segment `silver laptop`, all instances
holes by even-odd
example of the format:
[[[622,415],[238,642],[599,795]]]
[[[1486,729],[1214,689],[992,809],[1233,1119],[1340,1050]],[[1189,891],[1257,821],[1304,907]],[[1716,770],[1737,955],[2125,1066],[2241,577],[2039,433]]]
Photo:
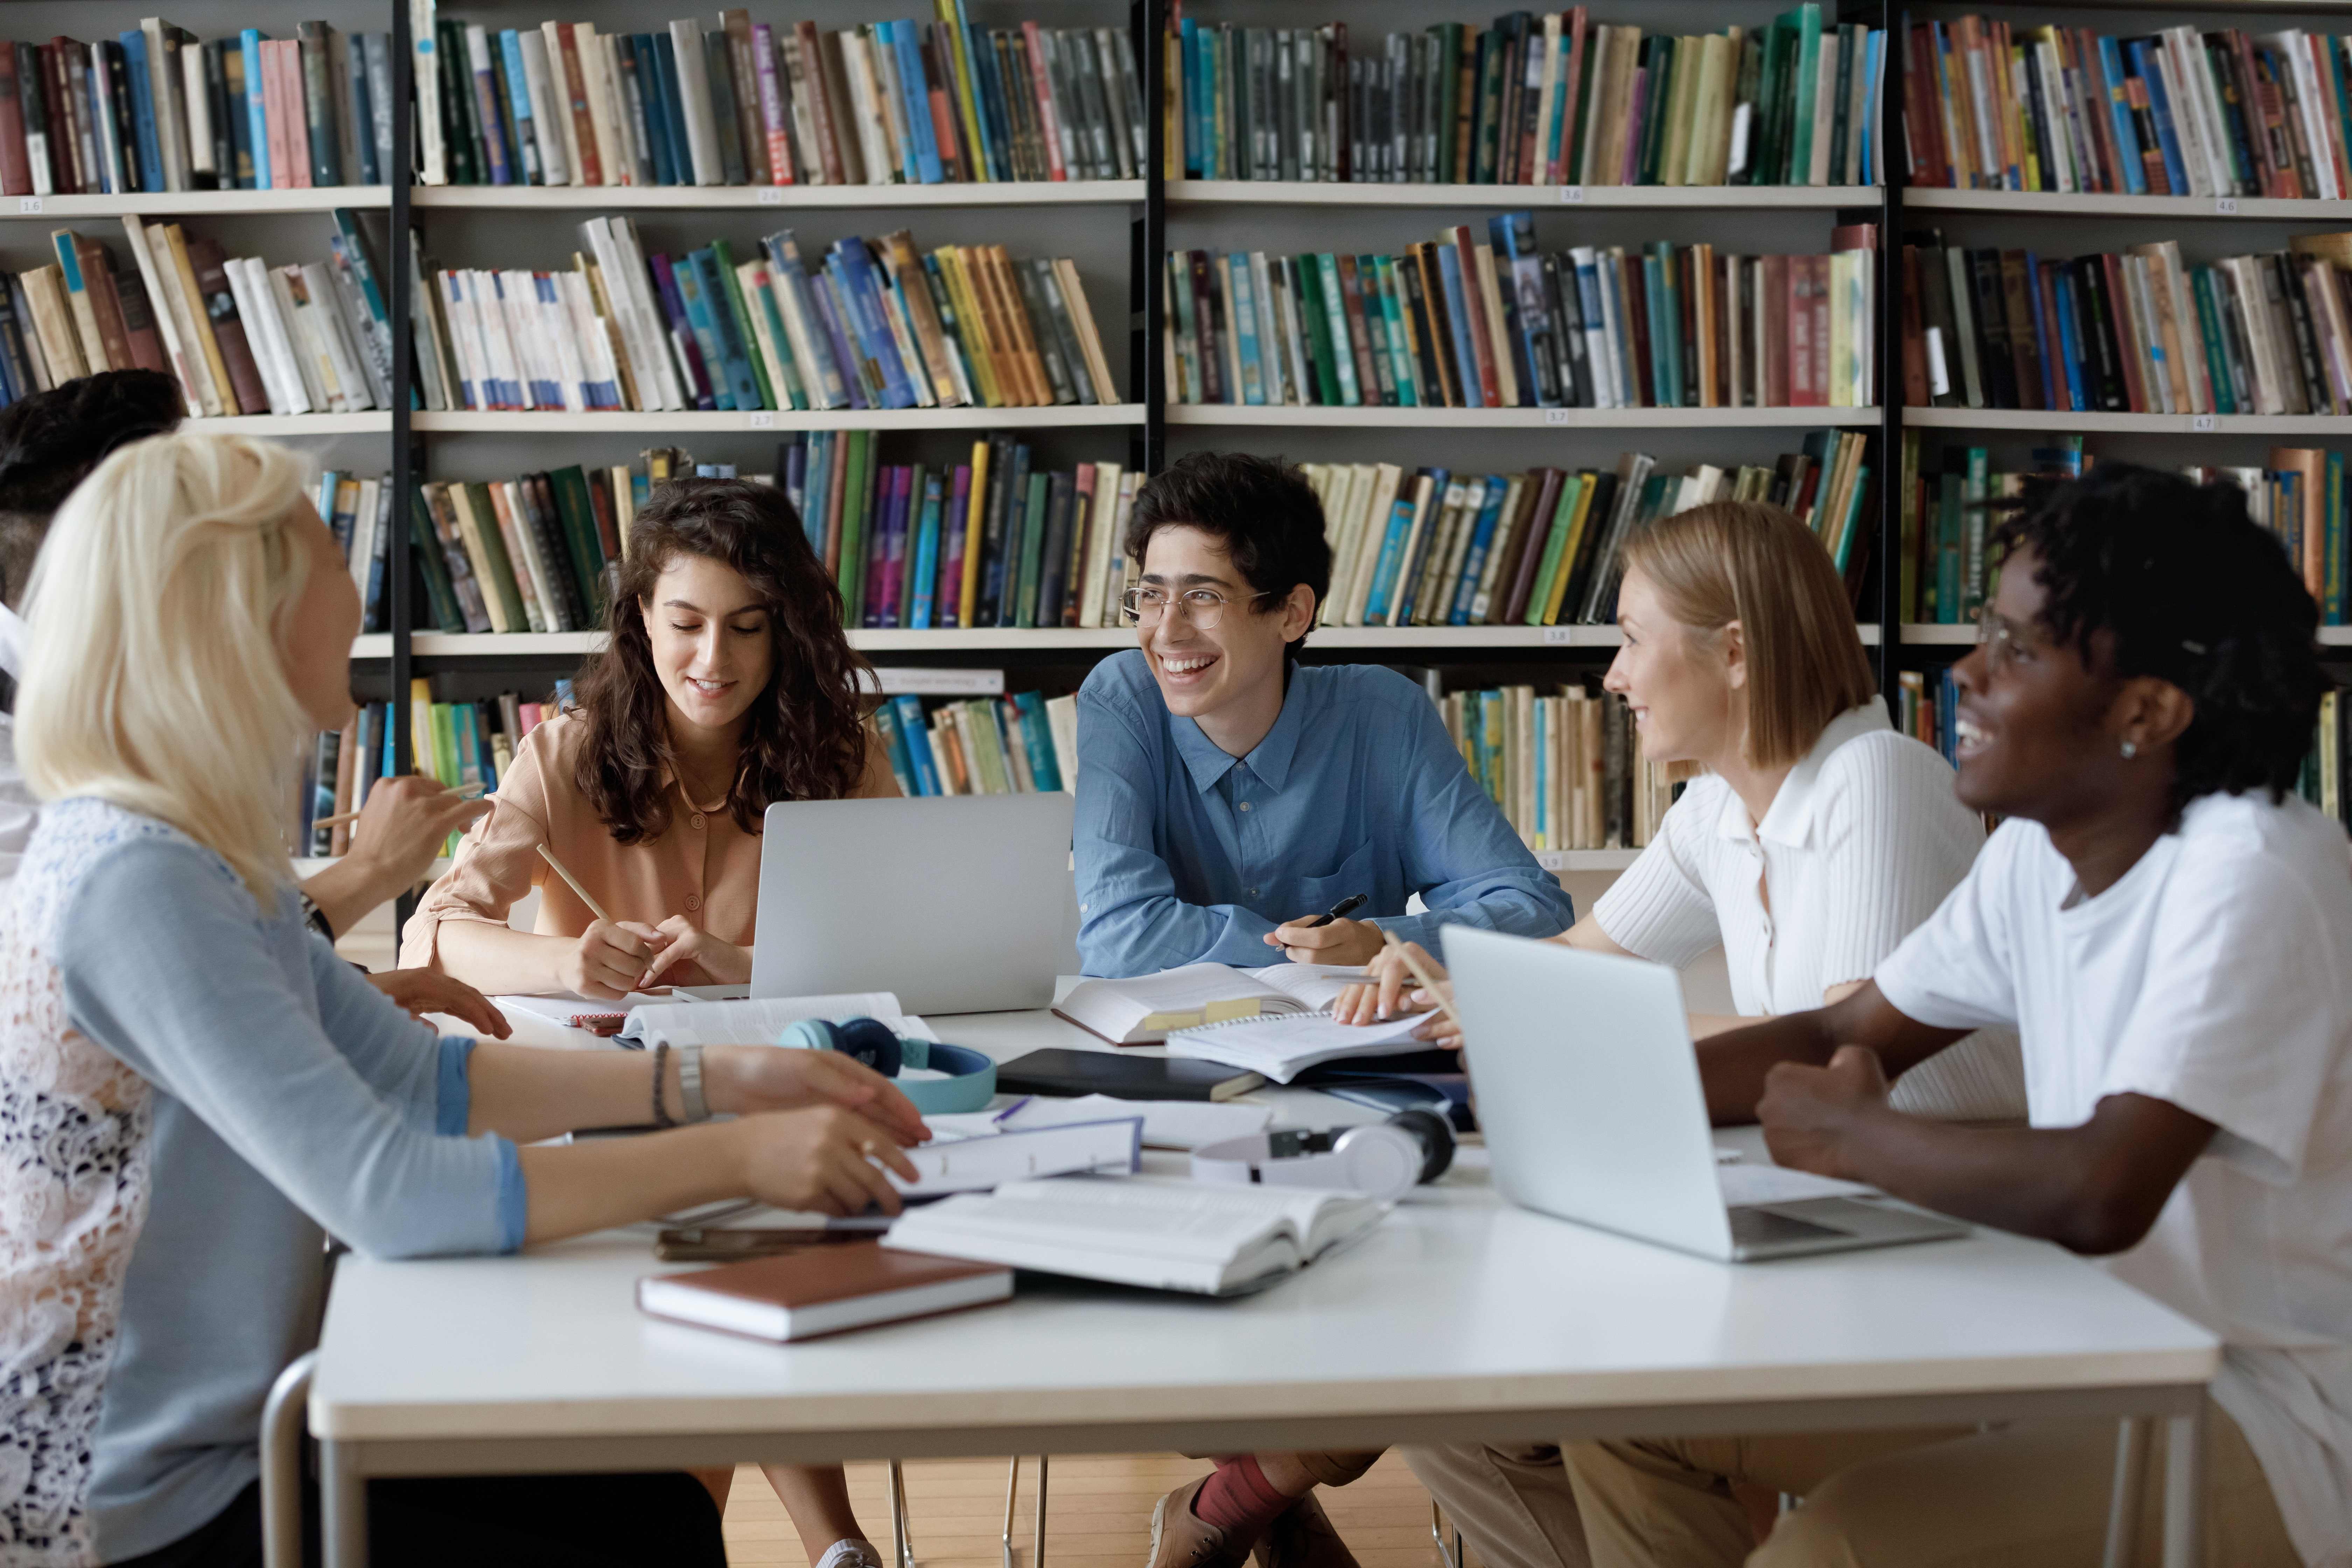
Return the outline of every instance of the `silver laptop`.
[[[1809,1191],[1852,1194],[1853,1187],[1774,1167],[1718,1166],[1677,975],[1663,965],[1455,925],[1444,932],[1444,955],[1452,970],[1467,1046],[1465,1056],[1496,1182],[1507,1199],[1521,1206],[1714,1258],[1745,1261],[1965,1236],[1969,1227],[1874,1196],[1808,1195]],[[1775,1202],[1738,1202],[1742,1185],[1769,1188]]]
[[[1023,795],[777,803],[766,810],[751,994],[755,998],[888,989],[911,1014],[1039,1009],[1052,1005],[1056,973],[1076,971],[1076,913],[1071,868],[1073,797],[1065,792]]]

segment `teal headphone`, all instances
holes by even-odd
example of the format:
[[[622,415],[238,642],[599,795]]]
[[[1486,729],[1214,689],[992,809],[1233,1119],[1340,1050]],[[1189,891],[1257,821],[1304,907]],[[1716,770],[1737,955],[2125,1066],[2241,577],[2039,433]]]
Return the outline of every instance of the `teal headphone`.
[[[863,1016],[838,1024],[821,1019],[805,1019],[788,1026],[776,1039],[779,1047],[837,1051],[865,1064],[885,1077],[898,1080],[902,1068],[928,1068],[953,1075],[945,1079],[900,1081],[896,1085],[920,1113],[932,1114],[974,1111],[983,1109],[996,1093],[996,1062],[984,1053],[970,1047],[939,1044],[918,1037],[901,1037],[879,1020]]]

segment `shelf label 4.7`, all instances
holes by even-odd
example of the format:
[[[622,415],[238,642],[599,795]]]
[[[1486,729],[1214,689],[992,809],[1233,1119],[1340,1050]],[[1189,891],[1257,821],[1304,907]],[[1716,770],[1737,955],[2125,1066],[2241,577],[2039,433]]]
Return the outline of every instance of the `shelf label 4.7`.
[[[2211,433],[2219,430],[2218,416],[2212,414],[2199,414],[2190,416],[2189,429],[2195,433]]]

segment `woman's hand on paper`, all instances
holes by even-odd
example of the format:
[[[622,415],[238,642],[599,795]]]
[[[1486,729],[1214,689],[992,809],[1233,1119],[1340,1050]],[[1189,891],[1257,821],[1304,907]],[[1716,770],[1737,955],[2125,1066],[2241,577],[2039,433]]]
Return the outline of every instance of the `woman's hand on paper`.
[[[597,920],[573,940],[557,965],[558,979],[564,987],[586,996],[605,999],[620,999],[635,988],[656,955],[656,948],[635,930]]]
[[[705,1055],[706,1099],[713,1112],[741,1114],[829,1106],[854,1112],[885,1129],[900,1145],[927,1142],[930,1135],[918,1110],[897,1086],[866,1065],[836,1052],[777,1048],[771,1046],[738,1045],[708,1047]]]
[[[622,928],[640,937],[657,954],[636,982],[638,990],[649,990],[658,984],[746,984],[751,979],[751,957],[750,951],[715,937],[683,916],[672,916],[656,928],[623,921]],[[671,973],[680,963],[691,964],[691,971]]]
[[[467,984],[431,969],[413,968],[386,971],[368,975],[369,982],[396,1005],[421,1021],[434,1014],[450,1016],[494,1038],[507,1039],[512,1028],[502,1014],[481,993]]]
[[[1282,925],[1265,936],[1265,943],[1279,948],[1291,962],[1336,965],[1355,965],[1368,963],[1383,950],[1381,929],[1374,923],[1341,918],[1318,926],[1307,923],[1320,917],[1308,916]]]
[[[1404,950],[1384,950],[1367,963],[1368,980],[1344,990],[1332,1005],[1333,1016],[1342,1023],[1359,1025],[1381,1023],[1405,1015],[1437,1008],[1440,994],[1450,1005],[1453,991],[1444,968],[1417,943],[1406,943]],[[1457,1027],[1448,1016],[1439,1011],[1418,1031],[1415,1037],[1443,1048],[1460,1048],[1461,1039]],[[1407,950],[1438,985],[1438,996],[1415,985],[1412,972],[1402,956]]]
[[[902,1203],[885,1172],[894,1172],[910,1183],[919,1177],[890,1130],[837,1104],[751,1115],[729,1125],[738,1150],[740,1189],[764,1203],[785,1209],[848,1216],[877,1205],[887,1214],[898,1214]],[[822,1057],[824,1053],[751,1047],[782,1057]]]

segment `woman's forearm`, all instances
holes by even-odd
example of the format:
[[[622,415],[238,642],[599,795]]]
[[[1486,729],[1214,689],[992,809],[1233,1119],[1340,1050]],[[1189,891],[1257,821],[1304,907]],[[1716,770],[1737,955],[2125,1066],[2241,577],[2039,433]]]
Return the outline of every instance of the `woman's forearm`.
[[[494,1131],[520,1143],[532,1142],[579,1129],[648,1125],[656,1122],[652,1094],[653,1053],[635,1051],[580,1052],[482,1041],[468,1057],[469,1135]],[[663,1105],[674,1118],[685,1118],[678,1055],[666,1055]]]
[[[750,1186],[740,1152],[742,1121],[706,1124],[654,1134],[519,1150],[528,1196],[525,1245],[540,1244],[747,1194]],[[635,1063],[640,1083],[644,1084],[645,1064]]]
[[[488,994],[519,994],[565,989],[560,969],[562,957],[576,945],[572,939],[518,931],[502,923],[444,918],[436,927],[435,947],[436,968]]]

